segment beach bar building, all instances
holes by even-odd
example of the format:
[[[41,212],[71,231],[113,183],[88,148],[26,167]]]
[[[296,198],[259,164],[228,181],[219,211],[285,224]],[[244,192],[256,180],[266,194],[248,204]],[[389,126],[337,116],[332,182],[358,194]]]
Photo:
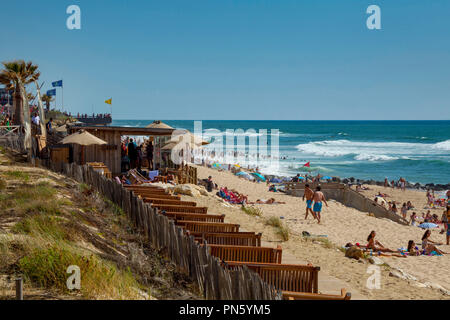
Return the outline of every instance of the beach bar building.
[[[172,133],[175,129],[165,125],[165,127],[151,125],[147,127],[132,127],[110,126],[73,126],[68,128],[68,135],[80,130],[84,130],[105,141],[108,144],[89,146],[85,147],[84,157],[86,162],[103,162],[113,174],[118,175],[121,171],[121,138],[125,136],[134,137],[153,137],[154,150],[153,151],[153,161],[156,167],[162,167],[166,166],[161,153],[162,148],[171,137]],[[67,157],[63,157],[65,162],[71,162],[80,163],[81,146],[73,144],[71,152],[67,148]],[[73,155],[71,158],[69,154]]]

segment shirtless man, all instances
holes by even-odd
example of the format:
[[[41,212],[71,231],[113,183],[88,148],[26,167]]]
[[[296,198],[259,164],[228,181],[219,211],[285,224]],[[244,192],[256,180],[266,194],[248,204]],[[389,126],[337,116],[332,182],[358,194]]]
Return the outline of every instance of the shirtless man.
[[[322,192],[321,193],[321,188],[322,187],[318,186],[315,191],[313,197],[314,202],[313,211],[314,212],[319,224],[320,224],[321,215],[320,215],[322,208],[322,201],[325,202],[325,203],[328,208],[328,205],[324,196]]]
[[[306,212],[305,219],[307,219],[309,211],[310,212],[316,220],[316,216],[315,214],[312,210],[312,205],[314,194],[313,190],[309,187],[309,184],[305,184],[305,188],[303,197],[303,201],[304,201],[306,197]]]

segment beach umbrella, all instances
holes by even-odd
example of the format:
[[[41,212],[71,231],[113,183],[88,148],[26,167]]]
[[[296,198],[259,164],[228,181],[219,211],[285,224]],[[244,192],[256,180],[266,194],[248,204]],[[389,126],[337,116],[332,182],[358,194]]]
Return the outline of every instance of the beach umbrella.
[[[186,130],[177,130],[172,133],[172,136],[169,142],[177,142],[177,143],[181,141],[186,142],[197,145],[206,145],[210,143],[193,134],[190,131]]]
[[[301,176],[299,176],[298,179],[300,180],[304,180],[305,178]]]
[[[248,173],[244,171],[240,171],[242,172],[239,172],[235,175],[243,178],[244,178],[248,180],[254,180],[255,178],[251,175]]]
[[[162,121],[157,120],[152,123],[146,126],[146,128],[150,128],[163,129],[175,129],[170,126],[162,122]]]
[[[333,178],[329,176],[324,176],[319,179],[330,180]]]
[[[63,125],[62,125],[54,129],[54,131],[58,132],[62,132],[63,133],[67,132],[67,128],[65,124]]]
[[[272,178],[270,181],[270,182],[275,183],[280,183],[283,181],[280,179],[276,178]]]
[[[264,182],[266,181],[266,178],[259,173],[255,172],[254,172],[250,174],[256,177],[256,178]]]
[[[95,136],[84,130],[80,130],[66,137],[59,142],[62,144],[77,144],[81,145],[81,162],[84,163],[84,148],[85,146],[96,145],[103,145],[107,144],[107,142]]]
[[[425,222],[427,223],[423,223],[418,226],[423,229],[438,228],[439,226],[433,223]]]

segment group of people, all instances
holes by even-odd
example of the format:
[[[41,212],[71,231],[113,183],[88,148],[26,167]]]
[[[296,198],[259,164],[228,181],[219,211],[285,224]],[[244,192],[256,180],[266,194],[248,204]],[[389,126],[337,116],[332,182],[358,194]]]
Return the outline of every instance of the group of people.
[[[147,141],[145,147],[143,143],[138,145],[132,138],[126,138],[121,144],[122,170],[122,171],[126,171],[129,169],[133,169],[135,168],[139,171],[141,171],[143,164],[144,159],[147,159],[148,163],[149,170],[153,170],[153,143],[151,140]]]
[[[447,199],[441,198],[436,198],[434,191],[427,190],[426,196],[427,200],[427,203],[428,207],[432,208],[433,207],[439,207],[437,206],[445,207],[450,197],[450,190],[447,191],[446,194]]]
[[[93,112],[92,117],[91,117],[87,114],[82,114],[78,113],[77,116],[77,118],[81,119],[85,118],[110,118],[111,116],[111,114],[94,114]]]
[[[375,238],[376,232],[372,230],[367,239],[367,245],[361,247],[367,250],[371,250],[374,252],[378,252],[380,256],[383,253],[390,253],[394,255],[400,251],[401,256],[405,256],[404,253],[406,253],[411,256],[426,255],[442,255],[447,253],[438,248],[437,245],[442,244],[434,241],[430,239],[431,234],[431,230],[426,230],[421,239],[421,249],[418,248],[414,240],[409,240],[407,246],[406,252],[402,252],[401,250],[393,250],[388,248],[383,245],[377,240]]]
[[[397,188],[403,190],[401,191],[405,191],[406,189],[406,179],[405,179],[402,177],[400,177],[398,181],[392,180],[389,184],[388,178],[385,178],[384,183],[384,187],[392,187],[392,189]]]
[[[321,213],[323,204],[323,201],[328,208],[328,204],[323,193],[321,191],[321,187],[317,186],[315,192],[310,188],[309,184],[305,184],[305,189],[303,197],[303,202],[306,198],[306,208],[305,221],[307,218],[310,212],[315,220],[316,218],[320,225],[321,217]]]
[[[218,193],[219,197],[220,197],[226,201],[233,204],[240,204],[244,205],[248,203],[248,196],[240,193],[234,190],[230,190],[226,187],[220,188],[220,189]]]

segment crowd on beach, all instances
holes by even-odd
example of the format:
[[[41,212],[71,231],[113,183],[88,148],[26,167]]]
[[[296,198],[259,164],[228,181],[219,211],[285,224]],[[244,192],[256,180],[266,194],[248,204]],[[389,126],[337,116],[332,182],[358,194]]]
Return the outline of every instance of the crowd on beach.
[[[121,163],[122,173],[131,169],[137,169],[142,174],[142,168],[144,164],[144,160],[146,160],[148,165],[149,170],[153,170],[153,151],[154,147],[152,138],[146,140],[142,142],[137,142],[133,138],[127,137],[121,142]]]
[[[96,119],[111,118],[111,114],[107,113],[103,114],[97,114],[93,113],[92,116],[91,116],[87,114],[83,114],[77,113],[77,118],[80,119],[92,118]]]

